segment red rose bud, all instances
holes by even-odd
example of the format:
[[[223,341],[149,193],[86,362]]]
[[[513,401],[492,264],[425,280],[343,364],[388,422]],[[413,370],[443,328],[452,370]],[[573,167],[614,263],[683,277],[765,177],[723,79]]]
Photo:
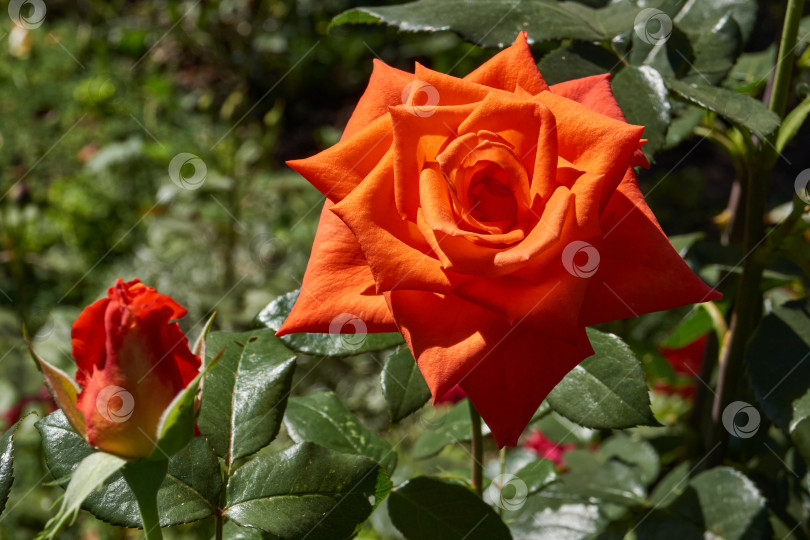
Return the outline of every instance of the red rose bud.
[[[55,390],[53,373],[45,373],[55,397],[75,428],[81,432],[83,418],[85,439],[100,450],[130,459],[147,458],[155,451],[161,417],[173,400],[197,376],[201,363],[199,358],[190,351],[187,339],[175,320],[184,317],[187,311],[172,299],[143,284],[137,278],[127,283],[119,279],[108,291],[108,296],[88,306],[74,323],[72,331],[73,357],[77,363],[76,381],[80,387],[74,403],[71,389],[62,381],[61,392]]]

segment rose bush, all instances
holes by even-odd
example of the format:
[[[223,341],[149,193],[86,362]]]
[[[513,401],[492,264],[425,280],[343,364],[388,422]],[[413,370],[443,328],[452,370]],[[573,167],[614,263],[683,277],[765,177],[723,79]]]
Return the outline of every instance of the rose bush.
[[[548,86],[539,73],[523,32],[513,44],[462,80],[417,65],[413,75],[376,62],[368,87],[356,108],[339,143],[313,157],[288,163],[327,197],[298,301],[279,333],[328,332],[332,319],[347,312],[362,318],[370,332],[399,330],[404,336],[436,400],[458,383],[489,425],[499,445],[515,443],[540,403],[568,371],[593,352],[584,329],[589,325],[718,298],[719,294],[694,275],[669,243],[639,191],[632,167],[647,164],[640,150],[643,127],[627,124],[611,92],[608,74]]]
[[[129,459],[148,458],[154,453],[159,436],[158,430],[163,415],[173,401],[199,373],[201,359],[190,351],[187,339],[176,321],[186,315],[186,310],[170,297],[159,293],[136,279],[128,282],[118,279],[105,297],[85,308],[73,325],[72,334],[73,357],[77,365],[76,382],[80,388],[79,394],[53,383],[54,379],[46,377],[57,401],[74,428],[93,446],[105,452]]]

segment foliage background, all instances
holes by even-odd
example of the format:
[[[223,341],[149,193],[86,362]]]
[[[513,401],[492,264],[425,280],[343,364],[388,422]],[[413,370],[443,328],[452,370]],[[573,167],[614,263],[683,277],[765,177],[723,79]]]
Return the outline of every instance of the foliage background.
[[[323,198],[308,183],[284,167],[284,160],[306,156],[335,143],[367,81],[375,56],[401,69],[411,69],[415,61],[461,77],[494,53],[466,43],[452,33],[406,34],[387,27],[347,26],[325,31],[332,17],[353,6],[384,3],[341,0],[162,2],[49,1],[45,25],[24,34],[14,33],[10,19],[0,24],[0,399],[0,413],[39,391],[42,379],[26,354],[20,328],[24,323],[42,355],[70,370],[69,327],[81,308],[101,296],[116,277],[139,278],[178,299],[191,313],[181,324],[194,336],[208,315],[217,310],[216,327],[226,330],[246,329],[260,309],[275,297],[300,285]],[[640,175],[642,191],[666,178],[647,199],[668,234],[704,232],[690,260],[698,270],[740,258],[720,244],[720,230],[711,217],[722,215],[735,172],[732,162],[716,145],[701,144],[682,162],[688,143],[660,152],[655,168]],[[302,359],[296,393],[330,388],[373,429],[386,429],[385,407],[379,387],[379,358],[367,355],[349,362]],[[46,478],[36,433],[29,418],[19,435],[16,482],[9,507],[0,520],[0,538],[31,538],[41,529],[61,488],[41,485]],[[671,376],[655,347],[684,314],[685,310],[609,325],[633,346],[653,379]],[[756,26],[745,52],[762,52],[776,40],[785,2],[760,1]],[[208,170],[201,189],[185,191],[172,182],[166,169],[180,151],[200,156]],[[135,533],[106,525],[85,513],[62,537],[125,538]],[[465,468],[467,456],[461,450],[421,464],[401,463],[402,475],[413,476],[413,467],[450,471]],[[796,168],[778,163],[770,207],[791,197]],[[654,402],[659,418],[682,418],[688,406],[675,397]],[[801,163],[809,135],[806,127],[785,155],[790,162]],[[210,522],[174,532],[179,536],[211,537]],[[391,530],[374,518],[363,535],[384,538]],[[423,427],[414,421],[399,428],[405,432]],[[536,59],[548,51],[537,45]],[[660,440],[661,451],[672,441]]]

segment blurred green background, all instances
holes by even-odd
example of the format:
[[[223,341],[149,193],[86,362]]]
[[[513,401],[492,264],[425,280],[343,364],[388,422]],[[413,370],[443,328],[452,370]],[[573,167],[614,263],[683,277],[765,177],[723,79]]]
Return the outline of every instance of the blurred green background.
[[[139,279],[176,299],[190,310],[181,326],[194,338],[214,310],[218,330],[246,329],[257,312],[273,298],[300,286],[323,199],[307,182],[284,166],[284,160],[304,157],[335,143],[366,83],[375,57],[409,71],[415,61],[461,77],[495,53],[463,42],[453,34],[402,34],[384,27],[341,27],[327,34],[330,18],[352,6],[398,2],[315,0],[144,2],[84,0],[77,2],[47,1],[47,14],[41,27],[24,30],[6,19],[0,25],[0,414],[41,390],[41,378],[27,355],[21,329],[25,325],[41,355],[71,372],[69,330],[80,309],[100,297],[116,278]],[[718,235],[710,219],[724,209],[735,170],[725,157],[707,144],[656,191],[650,202],[668,233],[704,232],[711,238]],[[41,485],[48,480],[39,451],[39,439],[29,419],[19,434],[16,468],[18,478],[6,512],[0,519],[0,538],[32,538],[41,529],[62,489]],[[370,428],[385,429],[378,362],[367,357],[354,363],[302,361],[299,371],[310,380],[297,391],[303,394],[316,387],[337,389],[351,410],[367,411]],[[767,47],[777,35],[782,2],[761,2],[761,17],[748,51]],[[138,533],[104,525],[85,513],[63,538],[135,538]],[[660,167],[641,179],[651,185],[680,161],[683,152],[676,148],[659,156]],[[634,326],[640,342],[670,324],[655,315]],[[205,525],[175,531],[175,537],[210,537],[210,527]],[[169,165],[182,152],[200,159],[182,167]],[[25,408],[45,410],[48,404],[33,401]],[[628,335],[631,329],[620,322],[613,330]]]

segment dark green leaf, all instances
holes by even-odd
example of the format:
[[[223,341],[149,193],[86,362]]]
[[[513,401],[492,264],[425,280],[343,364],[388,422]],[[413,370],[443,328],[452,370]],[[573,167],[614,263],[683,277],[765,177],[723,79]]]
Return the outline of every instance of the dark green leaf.
[[[569,472],[559,477],[559,481],[548,486],[542,493],[543,494],[574,502],[592,502],[596,500],[624,506],[637,506],[645,503],[646,491],[643,472],[640,467],[629,465],[614,459],[607,459],[584,450],[573,450],[566,454],[566,464],[571,468]]]
[[[739,27],[745,41],[747,40],[753,30],[757,15],[757,0],[702,0],[698,2],[678,2],[679,7],[678,12],[673,18],[679,26],[696,34],[708,32],[715,27],[721,18],[728,17],[734,20]]]
[[[600,456],[606,460],[615,459],[627,464],[636,466],[641,474],[642,481],[648,485],[658,477],[659,471],[659,456],[651,444],[645,440],[618,433],[603,443],[599,450]]]
[[[200,520],[213,514],[221,488],[221,476],[219,464],[215,455],[204,438],[197,437],[184,449],[171,458],[169,465],[169,473],[157,495],[162,527]],[[37,422],[36,426],[43,440],[43,450],[48,468],[55,479],[66,478],[83,459],[95,451],[72,428],[60,410]],[[82,506],[100,519],[119,526],[138,527],[141,523],[136,499],[119,472],[112,476],[100,491],[89,494]]]
[[[412,455],[417,459],[423,459],[435,455],[448,445],[471,440],[471,422],[468,402],[465,398],[445,413],[441,413],[438,409],[427,410],[421,419],[426,428],[414,445]],[[488,427],[484,426],[483,430],[485,434],[489,433]]]
[[[665,82],[668,88],[687,101],[717,113],[733,123],[743,126],[759,137],[764,138],[771,134],[779,127],[780,119],[761,102],[746,95],[729,90],[710,86],[691,84],[671,78],[666,78]]]
[[[2,515],[8,500],[14,478],[13,459],[13,437],[19,425],[19,422],[11,426],[0,438],[0,515]]]
[[[794,301],[775,308],[772,312],[763,318],[750,343],[746,357],[751,383],[763,412],[778,426],[793,431],[804,420],[810,417],[810,361],[810,310],[804,301]]]
[[[765,500],[751,480],[731,468],[718,467],[694,477],[678,496],[667,506],[655,508],[641,517],[636,529],[638,540],[660,540],[715,537],[729,540],[771,538],[765,505]]]
[[[462,486],[427,477],[418,477],[410,480],[392,492],[388,504],[389,513],[395,526],[408,540],[495,540],[512,538],[509,530],[494,511],[470,490]]]
[[[388,406],[391,424],[398,422],[423,406],[431,397],[430,391],[410,351],[406,346],[389,356],[384,365],[381,378],[383,394]]]
[[[603,55],[608,53],[603,49],[591,45],[577,44],[558,48],[544,56],[538,64],[538,68],[547,84],[552,85],[562,82],[595,75],[607,73],[616,62],[614,56],[608,66],[604,66]]]
[[[289,348],[299,353],[322,356],[347,356],[387,349],[405,343],[400,333],[381,333],[365,334],[359,318],[352,319],[358,322],[355,326],[351,320],[343,324],[336,318],[336,332],[327,334],[305,333],[287,335],[280,338]],[[273,330],[277,331],[289,314],[299,294],[300,290],[296,290],[279,297],[266,306],[259,314],[256,319],[256,323]],[[338,334],[345,324],[354,328],[355,334]]]
[[[279,537],[258,529],[250,527],[244,527],[233,521],[228,520],[223,527],[223,538],[230,540],[279,540]]]
[[[392,474],[396,466],[397,454],[387,442],[367,429],[347,410],[333,392],[321,392],[302,397],[293,397],[289,399],[284,421],[291,438],[297,442],[309,441],[339,452],[365,456],[382,465],[388,473]]]
[[[649,160],[664,145],[666,134],[670,121],[670,107],[667,96],[667,91],[662,78],[658,71],[648,66],[627,66],[612,78],[611,85],[616,99],[629,123],[646,126],[643,136],[649,140],[642,148]]]
[[[379,465],[363,457],[339,453],[311,443],[300,443],[282,452],[273,454],[263,453],[246,463],[233,474],[228,485],[226,515],[240,525],[256,527],[284,538],[347,538],[354,535],[376,506],[386,497],[392,486],[391,482]]]
[[[595,353],[573,369],[549,394],[547,400],[555,411],[582,426],[601,429],[620,429],[640,425],[658,426],[650,408],[649,391],[640,365],[630,349],[616,336],[588,328],[588,335]]]
[[[207,354],[212,358],[224,349],[224,353],[217,364],[204,377],[202,402],[198,422],[199,429],[211,442],[218,455],[225,457],[228,463],[256,452],[271,442],[277,435],[285,409],[295,367],[295,357],[270,330],[255,330],[250,332],[232,334],[220,332],[211,333],[207,341]]]
[[[512,43],[519,31],[527,31],[531,40],[540,41],[569,38],[590,41],[604,41],[633,28],[635,16],[642,10],[628,2],[620,2],[596,9],[572,1],[536,0],[532,2],[491,0],[420,0],[402,5],[357,8],[344,12],[333,19],[332,25],[359,23],[384,23],[406,31],[429,31],[452,30],[468,40],[485,47],[503,47]]]

